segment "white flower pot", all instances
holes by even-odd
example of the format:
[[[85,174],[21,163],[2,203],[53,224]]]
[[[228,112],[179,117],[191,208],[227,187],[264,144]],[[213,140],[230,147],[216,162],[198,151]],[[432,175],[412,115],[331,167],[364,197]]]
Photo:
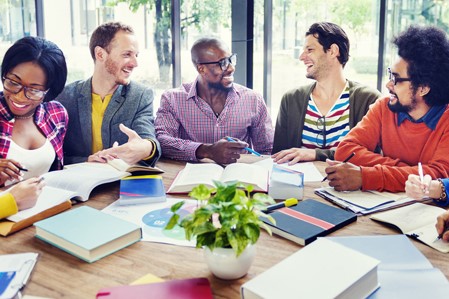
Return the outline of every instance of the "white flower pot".
[[[216,277],[227,280],[237,279],[242,277],[242,276],[246,275],[254,259],[256,251],[255,245],[249,245],[238,258],[235,252],[232,248],[216,248],[212,251],[206,247],[204,249],[204,253],[207,264],[210,270]]]

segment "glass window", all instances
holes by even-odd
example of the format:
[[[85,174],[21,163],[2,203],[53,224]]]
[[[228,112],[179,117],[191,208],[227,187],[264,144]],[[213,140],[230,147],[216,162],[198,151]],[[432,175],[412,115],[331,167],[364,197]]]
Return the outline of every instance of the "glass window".
[[[36,36],[36,29],[35,0],[0,0],[0,57],[3,57],[6,51],[14,41],[25,36]]]
[[[284,93],[289,90],[313,82],[305,77],[305,66],[299,59],[306,32],[312,23],[324,21],[332,22],[341,26],[348,35],[351,43],[350,54],[350,59],[346,65],[344,71],[347,78],[369,85],[375,88],[377,83],[378,22],[377,18],[378,14],[376,1],[366,0],[327,0],[319,1],[297,0],[273,0],[272,68],[271,81],[272,79],[271,105],[270,110],[274,122],[276,119],[281,99]],[[262,91],[263,77],[262,53],[263,49],[263,0],[257,0],[256,5],[255,27],[257,35],[255,48],[254,79],[254,88]]]
[[[192,65],[190,50],[194,42],[201,37],[208,36],[216,37],[222,39],[228,46],[232,52],[231,23],[231,0],[215,1],[217,0],[183,0],[181,8],[181,78],[183,83],[191,82],[195,80],[198,74],[195,67]]]

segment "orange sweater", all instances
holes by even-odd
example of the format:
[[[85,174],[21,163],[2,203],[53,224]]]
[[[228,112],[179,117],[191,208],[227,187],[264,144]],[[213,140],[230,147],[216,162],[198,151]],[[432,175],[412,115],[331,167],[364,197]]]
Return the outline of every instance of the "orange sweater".
[[[429,174],[433,179],[449,177],[449,111],[448,106],[433,131],[423,123],[413,123],[407,119],[397,126],[397,113],[392,112],[388,107],[389,96],[378,100],[370,109],[366,116],[349,133],[339,145],[335,153],[335,160],[342,161],[352,152],[357,153],[349,162],[361,166],[362,178],[362,190],[370,190],[399,192],[404,191],[406,181],[409,174],[418,174],[417,162],[422,162],[424,174]],[[373,152],[378,144],[381,148],[383,155]]]

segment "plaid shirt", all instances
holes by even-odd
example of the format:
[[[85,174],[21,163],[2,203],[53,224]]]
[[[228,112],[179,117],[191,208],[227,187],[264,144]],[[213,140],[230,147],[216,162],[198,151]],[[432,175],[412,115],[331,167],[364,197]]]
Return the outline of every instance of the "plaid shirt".
[[[250,89],[234,83],[232,88],[228,93],[222,113],[217,117],[210,106],[203,100],[198,97],[196,88],[197,80],[192,83],[182,84],[179,88],[168,90],[162,95],[160,105],[155,122],[156,135],[161,145],[163,155],[169,158],[190,161],[197,161],[196,150],[201,144],[214,143],[226,136],[234,137],[246,142],[255,150],[263,154],[270,154],[272,149],[274,132],[271,120],[262,96]]]
[[[62,169],[63,163],[63,153],[62,149],[63,141],[66,131],[68,120],[68,116],[64,107],[59,102],[53,101],[41,103],[35,110],[34,121],[45,137],[49,140],[55,151],[56,155],[56,161],[52,164],[51,170]],[[9,150],[15,119],[9,110],[2,92],[0,92],[0,158],[5,159]]]

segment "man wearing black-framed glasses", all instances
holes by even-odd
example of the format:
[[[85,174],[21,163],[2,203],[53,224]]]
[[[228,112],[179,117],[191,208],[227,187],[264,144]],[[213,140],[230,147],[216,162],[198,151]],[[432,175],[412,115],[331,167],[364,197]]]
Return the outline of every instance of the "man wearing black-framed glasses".
[[[206,37],[196,41],[191,50],[192,62],[198,73],[197,79],[191,83],[184,83],[179,88],[168,90],[162,95],[160,105],[155,122],[157,138],[161,144],[162,152],[165,157],[179,160],[196,161],[208,158],[218,163],[225,164],[236,162],[242,153],[246,153],[245,147],[249,147],[262,154],[270,154],[272,149],[273,131],[271,119],[264,101],[261,95],[241,85],[234,83],[234,74],[237,62],[237,55],[230,52],[227,46],[219,39]],[[236,142],[230,142],[227,137],[231,137]]]
[[[423,27],[411,26],[392,40],[398,49],[399,58],[387,69],[388,80],[386,85],[390,95],[376,101],[362,121],[341,141],[335,153],[335,161],[342,161],[351,154],[356,153],[348,163],[331,161],[326,169],[329,185],[338,190],[372,190],[397,192],[404,191],[408,175],[418,175],[418,163],[422,164],[422,175],[428,175],[433,179],[449,176],[449,40],[447,34],[442,30],[432,26]],[[382,154],[374,153],[375,146],[381,146]],[[418,187],[424,190],[429,187],[421,183]],[[441,204],[449,204],[449,201],[442,201]]]

